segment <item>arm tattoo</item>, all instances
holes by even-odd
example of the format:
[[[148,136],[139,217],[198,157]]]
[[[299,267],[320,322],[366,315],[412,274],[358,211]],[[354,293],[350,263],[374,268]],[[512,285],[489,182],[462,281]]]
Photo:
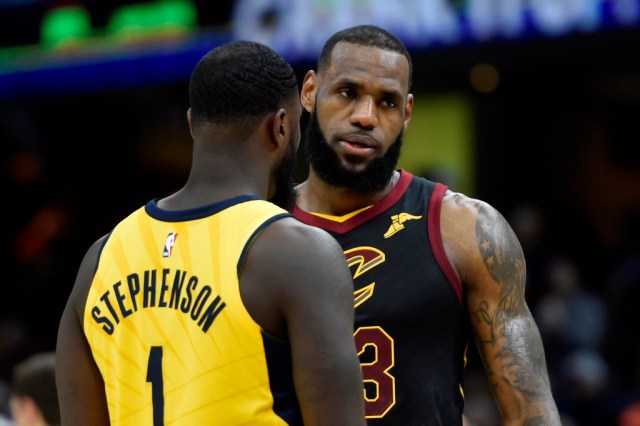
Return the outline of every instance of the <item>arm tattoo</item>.
[[[479,243],[479,249],[486,267],[495,281],[502,285],[500,307],[510,313],[516,313],[524,307],[524,300],[521,294],[520,283],[524,283],[525,268],[524,257],[519,244],[514,244],[512,233],[505,220],[496,211],[492,214],[485,208],[479,206],[478,219],[476,226],[476,233]]]
[[[488,333],[477,337],[483,352],[487,354],[492,353],[497,363],[501,368],[497,372],[494,367],[488,372],[495,388],[502,383],[524,394],[531,396],[543,395],[548,388],[544,356],[537,332],[536,326],[528,311],[524,296],[524,289],[526,269],[522,249],[515,235],[506,221],[499,212],[489,209],[480,202],[474,205],[478,211],[476,230],[480,253],[487,269],[493,279],[500,287],[500,296],[497,306],[493,306],[487,301],[482,301],[473,316],[475,320],[484,325]]]

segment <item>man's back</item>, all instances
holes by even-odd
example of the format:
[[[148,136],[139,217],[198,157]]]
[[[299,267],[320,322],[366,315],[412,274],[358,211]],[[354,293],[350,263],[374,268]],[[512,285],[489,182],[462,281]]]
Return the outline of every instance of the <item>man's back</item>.
[[[286,424],[275,412],[284,400],[288,424],[301,423],[293,386],[288,345],[266,338],[241,301],[238,276],[244,254],[257,232],[268,221],[288,214],[269,202],[239,198],[201,208],[197,212],[160,210],[152,201],[130,216],[113,230],[102,250],[85,309],[84,329],[105,382],[112,425],[144,425],[153,416],[155,424],[214,424],[226,425],[246,423]],[[272,371],[289,374],[283,378]]]

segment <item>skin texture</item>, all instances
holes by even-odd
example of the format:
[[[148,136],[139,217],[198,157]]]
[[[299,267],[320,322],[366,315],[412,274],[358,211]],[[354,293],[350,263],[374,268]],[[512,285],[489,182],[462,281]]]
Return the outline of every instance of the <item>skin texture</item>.
[[[263,329],[274,336],[288,339],[291,345],[294,381],[305,425],[364,425],[364,404],[362,400],[362,376],[353,338],[354,309],[353,304],[353,283],[340,246],[328,233],[300,223],[292,218],[285,218],[272,223],[261,232],[248,252],[240,278],[240,292],[248,312]],[[191,173],[184,187],[174,194],[159,201],[158,206],[167,210],[182,210],[209,204],[243,194],[254,194],[266,199],[282,179],[280,171],[298,147],[300,136],[299,124],[301,109],[298,96],[294,96],[285,106],[266,115],[253,131],[231,125],[196,124],[188,117],[194,148]],[[88,292],[91,284],[103,237],[89,248],[80,266],[76,280],[59,327],[57,350],[57,375],[63,425],[110,425],[103,381],[84,336],[82,322]]]
[[[19,397],[13,397],[10,401],[10,407],[11,417],[15,425],[16,426],[47,426],[47,424],[42,413],[34,399],[28,396],[23,396]]]
[[[560,425],[559,415],[552,396],[541,337],[524,297],[526,264],[520,243],[509,225],[499,212],[487,203],[448,190],[443,201],[441,213],[441,231],[447,257],[463,284],[464,306],[504,425]],[[362,172],[374,159],[382,157],[409,124],[414,100],[409,91],[409,63],[403,55],[387,50],[340,41],[334,48],[329,65],[317,72],[309,71],[305,77],[301,93],[302,106],[317,119],[326,144],[336,153],[340,167],[352,172]],[[298,204],[303,210],[337,216],[341,216],[373,204],[390,192],[400,175],[394,171],[383,189],[371,192],[356,191],[346,180],[342,185],[328,184],[311,164],[309,178],[298,186]]]
[[[491,389],[505,424],[544,425],[560,424],[556,407],[552,397],[542,342],[536,325],[524,298],[526,266],[521,246],[509,225],[499,212],[486,203],[465,196],[461,194],[448,191],[443,202],[441,217],[441,227],[446,253],[464,285],[464,302],[471,324],[475,341],[485,367]]]

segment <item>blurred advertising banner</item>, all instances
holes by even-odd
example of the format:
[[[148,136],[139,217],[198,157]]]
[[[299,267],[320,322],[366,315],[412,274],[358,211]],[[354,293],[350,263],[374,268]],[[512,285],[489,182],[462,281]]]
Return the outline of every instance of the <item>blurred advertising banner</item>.
[[[410,49],[424,49],[505,40],[515,40],[539,37],[557,37],[574,34],[597,32],[636,26],[640,23],[640,0],[280,0],[237,0],[232,17],[233,37],[256,40],[267,44],[294,59],[315,58],[325,40],[336,31],[349,26],[359,24],[374,24],[384,27],[402,38]]]

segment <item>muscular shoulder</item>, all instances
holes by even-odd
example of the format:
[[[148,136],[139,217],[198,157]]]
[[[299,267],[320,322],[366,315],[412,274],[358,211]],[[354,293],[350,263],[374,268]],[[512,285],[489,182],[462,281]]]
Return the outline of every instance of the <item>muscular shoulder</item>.
[[[260,253],[266,257],[271,257],[274,262],[284,261],[288,264],[299,261],[306,264],[325,260],[329,261],[337,255],[343,256],[339,245],[335,239],[325,231],[319,228],[307,225],[293,218],[286,218],[275,222],[264,230],[256,243],[260,248]]]
[[[496,281],[502,280],[502,273],[498,271],[507,264],[513,267],[524,268],[524,258],[520,244],[513,230],[500,212],[488,203],[453,191],[447,191],[443,200],[441,218],[441,228],[445,249],[450,259],[459,273],[462,280],[467,283],[473,283],[475,277],[482,276],[487,273]]]
[[[497,210],[487,203],[460,193],[447,190],[442,201],[441,220],[443,236],[448,244],[453,245],[457,242],[462,246],[466,246],[472,241],[476,239],[479,228],[484,228],[493,226],[502,218]]]
[[[464,194],[447,190],[443,198],[442,207],[442,215],[441,220],[451,222],[447,225],[452,226],[457,223],[460,227],[470,227],[474,228],[478,226],[487,225],[504,220],[499,212],[488,203],[478,199],[472,198]]]
[[[337,241],[324,230],[306,225],[293,218],[286,218],[273,223],[263,230],[251,247],[241,274],[241,292],[243,300],[248,310],[261,326],[276,335],[282,335],[285,312],[296,306],[301,308],[322,303],[342,303],[348,295],[352,301],[353,283],[343,252]]]

